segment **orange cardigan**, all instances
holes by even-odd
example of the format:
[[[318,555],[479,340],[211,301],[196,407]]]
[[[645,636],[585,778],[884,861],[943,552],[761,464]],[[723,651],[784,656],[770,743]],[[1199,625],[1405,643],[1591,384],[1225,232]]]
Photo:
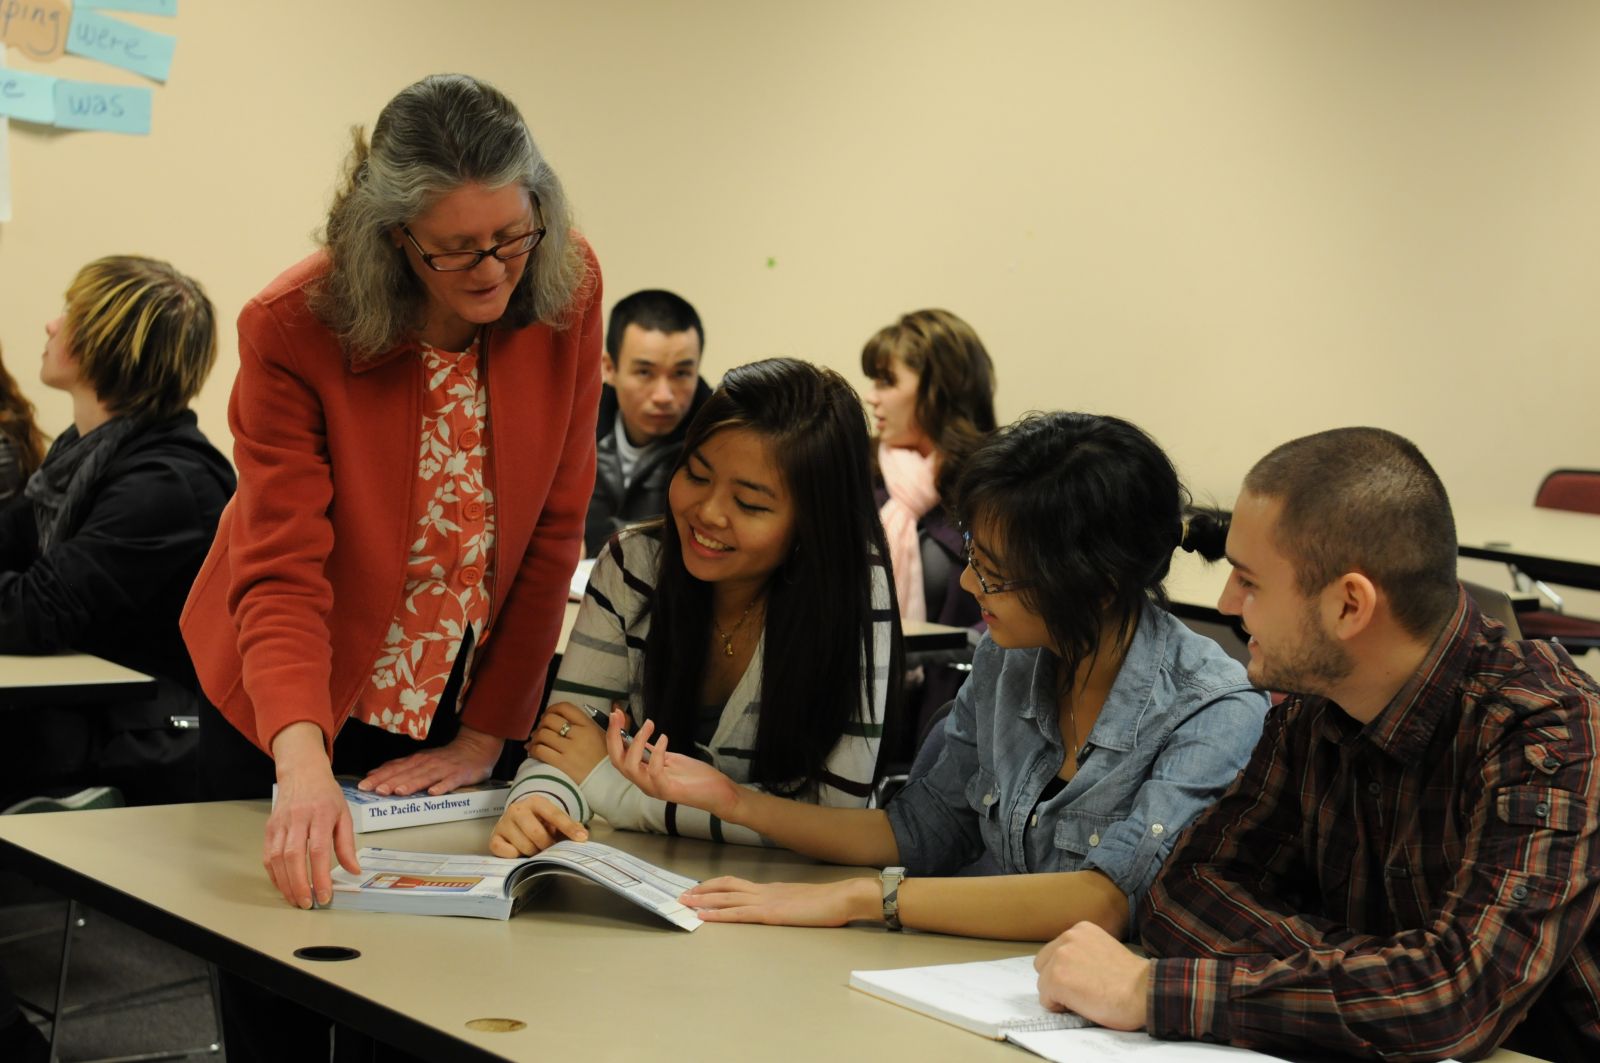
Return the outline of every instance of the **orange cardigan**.
[[[352,369],[334,336],[306,306],[306,286],[327,270],[326,256],[319,252],[287,270],[246,306],[239,317],[240,366],[228,407],[240,484],[185,606],[180,624],[203,690],[226,718],[265,751],[282,728],[302,720],[317,723],[329,745],[354,706],[402,595],[409,546],[424,382],[415,344],[405,344],[371,363]],[[562,621],[570,578],[577,560],[594,475],[602,325],[600,272],[591,250],[583,243],[590,278],[579,293],[573,324],[560,332],[541,323],[511,332],[485,332],[481,365],[489,396],[488,473],[497,508],[490,621],[463,700],[463,723],[493,735],[520,740],[528,735]]]

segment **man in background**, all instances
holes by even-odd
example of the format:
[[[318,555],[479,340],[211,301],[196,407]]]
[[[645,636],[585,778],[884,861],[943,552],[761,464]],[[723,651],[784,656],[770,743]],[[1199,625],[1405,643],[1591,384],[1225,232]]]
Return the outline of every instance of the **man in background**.
[[[652,289],[636,292],[619,301],[611,310],[602,362],[604,380],[597,427],[597,473],[585,529],[585,555],[594,557],[611,535],[625,525],[664,514],[669,483],[689,420],[711,392],[698,374],[705,333],[693,305],[672,292]]]

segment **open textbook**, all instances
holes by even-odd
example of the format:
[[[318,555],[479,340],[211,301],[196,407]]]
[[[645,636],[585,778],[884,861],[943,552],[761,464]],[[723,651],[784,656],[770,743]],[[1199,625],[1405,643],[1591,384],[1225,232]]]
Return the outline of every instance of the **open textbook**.
[[[333,908],[432,915],[453,915],[506,919],[526,903],[536,887],[554,873],[575,876],[601,885],[683,930],[694,931],[702,924],[697,914],[679,903],[677,897],[697,883],[601,843],[563,840],[532,856],[512,859],[487,856],[422,853],[368,847],[358,851],[361,874],[351,874],[336,865],[333,872]]]

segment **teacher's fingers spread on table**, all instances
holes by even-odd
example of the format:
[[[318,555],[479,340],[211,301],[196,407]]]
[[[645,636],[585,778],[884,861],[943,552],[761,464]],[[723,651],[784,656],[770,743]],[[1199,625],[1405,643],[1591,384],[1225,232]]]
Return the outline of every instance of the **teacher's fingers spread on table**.
[[[543,796],[534,795],[519,800],[508,806],[497,823],[490,840],[490,850],[493,855],[508,858],[540,852],[564,836],[576,841],[588,840],[588,830]]]
[[[1041,1003],[1052,1011],[1074,1011],[1095,1023],[1113,1029],[1128,1031],[1144,1029],[1147,1021],[1147,996],[1152,961],[1139,957],[1101,927],[1091,922],[1079,922],[1044,947],[1034,962],[1039,973],[1038,990]]]
[[[405,796],[425,790],[434,795],[451,792],[461,786],[480,782],[489,776],[504,746],[504,739],[474,730],[463,725],[453,739],[444,746],[426,749],[385,763],[369,773],[359,784],[363,790],[373,790],[380,794]]]
[[[351,817],[342,791],[330,772],[311,779],[293,773],[280,775],[277,799],[267,824],[263,846],[263,863],[272,881],[287,902],[301,908],[310,908],[314,897],[319,904],[332,900],[331,862],[335,857],[351,873],[359,873]]]

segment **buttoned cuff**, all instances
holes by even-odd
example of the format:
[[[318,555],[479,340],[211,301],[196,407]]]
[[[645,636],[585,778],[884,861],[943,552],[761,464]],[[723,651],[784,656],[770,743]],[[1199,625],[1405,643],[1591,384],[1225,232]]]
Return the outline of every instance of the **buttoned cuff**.
[[[1228,1042],[1232,1032],[1227,1007],[1234,965],[1232,961],[1205,959],[1159,959],[1153,963],[1147,999],[1147,1032],[1154,1037]]]

